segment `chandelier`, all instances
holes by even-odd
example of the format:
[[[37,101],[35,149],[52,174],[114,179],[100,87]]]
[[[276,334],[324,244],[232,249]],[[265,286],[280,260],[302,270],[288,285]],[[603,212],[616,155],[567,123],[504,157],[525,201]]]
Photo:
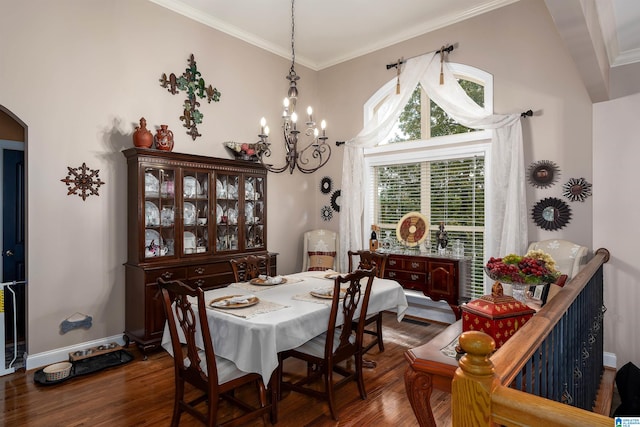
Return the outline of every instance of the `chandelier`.
[[[291,175],[297,167],[302,173],[311,174],[326,164],[331,154],[331,149],[326,136],[326,123],[323,119],[318,130],[313,115],[313,109],[309,106],[306,111],[307,115],[307,121],[299,124],[299,117],[296,111],[296,104],[298,96],[297,82],[300,78],[295,71],[295,50],[294,37],[295,33],[294,0],[291,1],[291,39],[292,61],[290,69],[286,79],[290,81],[287,96],[283,101],[284,111],[282,117],[282,126],[285,149],[285,164],[279,168],[266,162],[271,155],[271,144],[268,139],[269,133],[269,128],[264,117],[260,120],[261,129],[256,152],[260,161],[267,170],[275,173],[279,173],[289,170]]]

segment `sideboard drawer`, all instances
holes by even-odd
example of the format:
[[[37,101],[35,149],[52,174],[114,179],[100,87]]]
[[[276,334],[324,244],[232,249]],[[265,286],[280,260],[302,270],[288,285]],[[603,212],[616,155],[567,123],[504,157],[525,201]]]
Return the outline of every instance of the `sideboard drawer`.
[[[208,276],[194,277],[190,277],[186,282],[189,286],[194,287],[199,287],[205,290],[223,287],[233,282],[233,275],[231,271],[226,273],[218,274]]]
[[[217,262],[215,263],[211,263],[189,266],[187,272],[187,276],[189,279],[204,276],[223,273],[232,271],[229,262]]]
[[[186,278],[186,269],[182,267],[178,267],[174,268],[167,268],[155,270],[146,270],[146,283],[151,284],[156,284],[159,277],[167,281],[172,280],[181,280]]]
[[[414,272],[394,270],[389,270],[385,271],[385,277],[394,280],[398,281],[406,288],[417,289],[421,289],[426,288],[427,274],[425,273]]]
[[[404,263],[403,264],[404,270],[412,271],[425,272],[427,271],[427,262],[423,260],[407,259],[402,262]]]

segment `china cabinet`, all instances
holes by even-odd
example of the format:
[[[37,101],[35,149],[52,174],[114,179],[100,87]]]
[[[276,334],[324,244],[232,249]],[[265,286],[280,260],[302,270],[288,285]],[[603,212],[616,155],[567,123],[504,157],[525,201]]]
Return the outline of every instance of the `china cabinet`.
[[[461,314],[460,305],[469,297],[467,288],[470,282],[470,258],[451,257],[420,253],[408,254],[390,253],[384,274],[385,278],[396,280],[406,289],[418,290],[435,301],[443,300],[447,302],[458,320]]]
[[[159,346],[166,318],[158,295],[157,278],[179,279],[190,285],[208,289],[225,286],[233,281],[233,274],[228,260],[250,254],[267,255],[266,170],[259,164],[251,162],[216,158],[140,148],[132,148],[123,151],[127,161],[128,178],[127,203],[128,240],[126,272],[125,342],[134,341],[144,351]],[[270,275],[277,275],[276,254],[270,254]]]

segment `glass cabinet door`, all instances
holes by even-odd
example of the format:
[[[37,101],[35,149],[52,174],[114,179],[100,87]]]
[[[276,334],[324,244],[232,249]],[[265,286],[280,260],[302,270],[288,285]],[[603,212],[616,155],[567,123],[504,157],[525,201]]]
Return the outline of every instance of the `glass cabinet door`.
[[[217,174],[216,179],[216,191],[215,195],[216,203],[215,209],[216,229],[216,251],[218,252],[238,250],[239,200],[239,188],[240,180],[239,175]]]
[[[246,249],[264,248],[264,226],[265,222],[264,201],[264,177],[249,176],[245,176],[244,190],[244,212],[245,216],[244,227],[244,244]]]
[[[183,213],[182,217],[183,227],[183,254],[187,255],[194,254],[200,254],[209,252],[210,245],[209,241],[210,237],[209,210],[209,187],[210,173],[205,171],[191,170],[183,170],[183,177],[182,187],[183,197]]]
[[[175,237],[176,233],[174,217],[176,204],[175,199],[175,170],[166,168],[144,167],[144,215],[145,231],[143,259],[147,260],[160,257],[171,257],[175,255]]]

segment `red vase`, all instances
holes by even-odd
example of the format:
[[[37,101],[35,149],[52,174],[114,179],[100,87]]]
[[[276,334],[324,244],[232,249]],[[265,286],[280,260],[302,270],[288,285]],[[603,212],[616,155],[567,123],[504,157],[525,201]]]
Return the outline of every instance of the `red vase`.
[[[153,136],[151,132],[146,128],[146,121],[143,116],[140,120],[140,126],[136,128],[133,134],[133,138],[134,146],[140,148],[150,148],[153,144]]]
[[[171,130],[169,130],[167,125],[161,125],[161,128],[157,130],[155,137],[155,143],[157,150],[172,151],[174,143],[173,134]]]

